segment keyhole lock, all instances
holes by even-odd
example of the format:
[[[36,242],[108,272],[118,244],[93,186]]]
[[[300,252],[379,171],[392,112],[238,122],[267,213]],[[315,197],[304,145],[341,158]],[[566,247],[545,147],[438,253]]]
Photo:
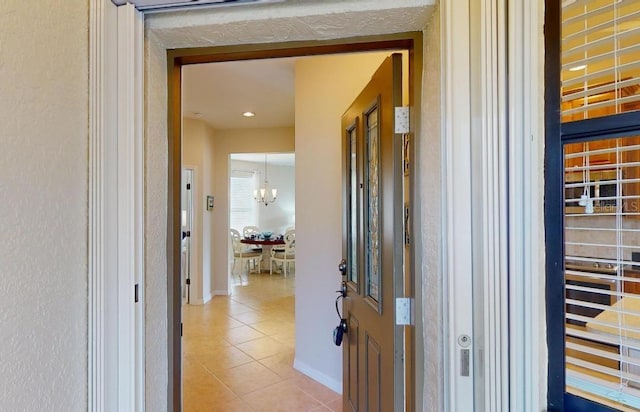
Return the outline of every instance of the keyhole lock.
[[[461,347],[466,348],[470,346],[471,342],[471,338],[467,335],[463,335],[465,334],[458,336],[458,343]]]

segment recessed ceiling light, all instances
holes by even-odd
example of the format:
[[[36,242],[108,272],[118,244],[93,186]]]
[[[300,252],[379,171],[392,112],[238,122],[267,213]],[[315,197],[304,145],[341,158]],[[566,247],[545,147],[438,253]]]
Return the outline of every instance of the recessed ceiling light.
[[[576,66],[569,68],[569,71],[577,71],[582,70],[586,68],[586,65],[578,65],[580,66]]]
[[[248,111],[241,114],[245,117],[251,117],[255,116],[255,113],[250,111]]]

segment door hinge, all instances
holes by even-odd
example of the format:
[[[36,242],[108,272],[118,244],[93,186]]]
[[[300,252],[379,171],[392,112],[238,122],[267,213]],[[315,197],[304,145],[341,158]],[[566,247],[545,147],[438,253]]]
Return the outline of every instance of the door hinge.
[[[187,278],[186,281],[186,285],[190,285],[190,278]]]
[[[181,321],[180,326],[180,335],[182,338],[183,334],[183,324]]]
[[[134,287],[134,303],[138,303],[139,301],[139,284],[135,284]]]
[[[409,107],[395,107],[395,133],[400,134],[409,133],[410,128],[409,111]]]
[[[396,298],[396,325],[414,325],[413,306],[413,298],[403,297],[405,298]]]
[[[191,184],[189,183],[187,183],[186,188],[186,190],[190,190],[191,188]]]

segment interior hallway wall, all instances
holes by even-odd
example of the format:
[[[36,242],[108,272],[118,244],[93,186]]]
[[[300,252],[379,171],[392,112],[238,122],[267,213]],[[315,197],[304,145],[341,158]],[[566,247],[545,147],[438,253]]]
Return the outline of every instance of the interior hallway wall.
[[[0,392],[0,409],[8,411],[85,410],[87,403],[87,314],[88,152],[88,25],[89,3],[85,0],[69,0],[62,2],[2,2],[0,17],[0,122],[2,126],[0,164],[0,232],[3,236],[0,252],[0,374],[2,381]]]
[[[296,94],[295,98],[296,134],[296,180],[298,184],[296,195],[296,340],[295,367],[338,392],[342,393],[342,348],[331,344],[331,333],[337,323],[334,305],[335,291],[340,287],[341,275],[336,266],[342,257],[341,239],[342,235],[341,126],[341,116],[368,82],[375,71],[389,53],[361,53],[359,54],[322,56],[300,58],[296,63]]]
[[[192,244],[192,261],[190,299],[190,304],[204,304],[212,298],[212,288],[213,220],[212,211],[206,209],[206,196],[213,193],[214,146],[215,132],[206,122],[197,119],[183,118],[183,140],[182,144],[183,152],[183,167],[194,166],[194,182],[192,190],[193,206],[193,224],[191,236]]]

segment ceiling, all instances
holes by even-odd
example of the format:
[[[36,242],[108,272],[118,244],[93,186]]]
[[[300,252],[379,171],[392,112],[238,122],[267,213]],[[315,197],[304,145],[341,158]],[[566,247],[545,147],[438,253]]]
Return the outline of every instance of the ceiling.
[[[224,62],[183,66],[183,116],[203,120],[216,129],[264,128],[279,127],[294,127],[294,78],[295,74],[294,65],[296,58],[271,59]],[[245,117],[241,114],[247,111],[255,112],[255,117]]]

